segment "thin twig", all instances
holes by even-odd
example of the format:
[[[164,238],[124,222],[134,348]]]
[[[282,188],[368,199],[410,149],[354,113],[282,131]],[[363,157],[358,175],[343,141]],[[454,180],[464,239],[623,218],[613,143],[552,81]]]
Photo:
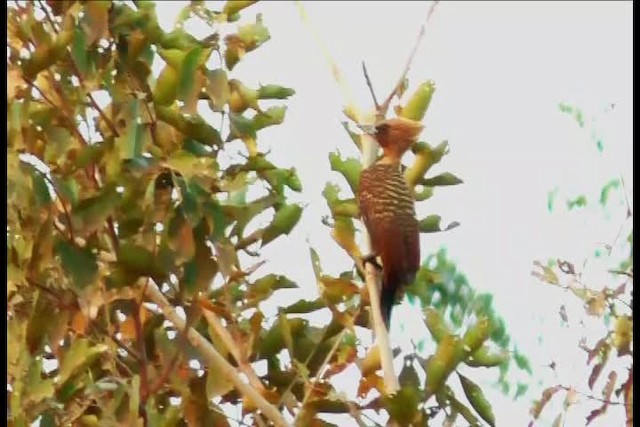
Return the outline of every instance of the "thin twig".
[[[300,416],[304,411],[304,407],[312,392],[314,388],[323,375],[323,371],[326,366],[327,365],[337,349],[347,329],[343,329],[340,333],[331,349],[323,361],[316,373],[313,383],[308,385],[308,388],[300,405],[300,409],[297,414],[294,420],[293,424],[296,425],[298,420]]]
[[[134,305],[134,313],[132,314],[133,318],[136,340],[141,358],[140,365],[140,395],[142,404],[146,403],[146,399],[149,395],[148,391],[149,389],[149,385],[147,368],[148,362],[146,352],[146,348],[140,316],[140,310],[143,306],[136,302]]]
[[[251,386],[243,381],[238,374],[236,369],[226,361],[226,359],[220,355],[210,342],[195,330],[190,328],[185,332],[190,342],[194,347],[203,357],[210,369],[214,369],[233,383],[236,389],[255,404],[262,412],[267,417],[278,427],[283,427],[288,425],[278,410],[272,405],[257,391]],[[180,330],[184,330],[186,322],[178,315],[165,298],[153,280],[152,278],[146,290],[147,297],[154,303],[158,305],[167,320],[174,324]]]
[[[427,15],[426,21],[422,24],[413,48],[402,73],[399,79],[391,93],[383,103],[377,110],[378,114],[378,118],[383,118],[385,117],[392,99],[399,94],[406,78],[418,49],[426,31],[426,25],[429,21],[435,10],[435,9],[439,2],[438,0],[432,2]]]
[[[50,104],[54,109],[59,110],[64,110],[63,106],[56,105],[44,92],[44,91],[35,84],[35,82],[23,77],[26,83],[40,94],[44,100]],[[66,121],[72,133],[74,133],[79,140],[83,145],[87,145],[87,143],[82,135],[77,128],[76,124],[69,118],[65,114],[61,114],[62,120]]]
[[[58,199],[59,200],[65,215],[68,223],[67,227],[69,236],[69,238],[73,244],[75,242],[73,229],[70,214],[64,202],[64,201],[54,183],[48,175],[34,167],[34,168],[51,186]]]
[[[633,279],[633,273],[631,272],[619,270],[612,269],[614,270],[608,270],[609,273],[614,274],[620,275],[624,275],[632,279]]]
[[[246,250],[247,247],[255,243],[261,239],[264,232],[263,227],[254,231],[247,236],[244,237],[237,242],[235,246],[235,250]]]
[[[583,396],[590,400],[598,401],[604,403],[608,405],[625,405],[625,403],[624,402],[612,401],[601,398],[588,393],[579,391],[574,389],[574,388],[562,385],[558,385],[559,388],[568,392],[571,390],[576,393]]]
[[[102,334],[106,335],[120,348],[124,351],[128,353],[136,362],[140,363],[142,362],[142,358],[139,352],[133,348],[130,347],[120,339],[118,338],[116,334],[111,333],[103,327],[95,325],[94,328]]]
[[[86,95],[92,107],[94,108],[116,138],[119,137],[119,133],[116,127],[111,119],[107,117],[104,112],[97,103],[94,98],[90,91],[86,90]],[[73,58],[71,58],[71,63],[74,73],[78,79],[80,86],[85,90],[85,83],[84,78],[80,72]]]
[[[363,60],[362,64],[363,72],[365,79],[367,85],[370,91],[370,93],[372,97],[376,111],[380,109],[380,105],[378,101],[367,69],[365,62]]]
[[[49,9],[43,5],[42,1],[38,0],[38,3],[48,21],[51,26],[53,31],[57,34],[59,33],[59,32],[55,23],[55,22],[49,13]]]

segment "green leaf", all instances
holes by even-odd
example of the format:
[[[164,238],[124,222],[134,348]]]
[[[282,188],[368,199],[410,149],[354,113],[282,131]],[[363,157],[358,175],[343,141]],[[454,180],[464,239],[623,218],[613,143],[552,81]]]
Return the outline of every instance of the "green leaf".
[[[277,320],[267,332],[262,335],[260,340],[256,343],[259,357],[268,359],[278,354],[286,346],[283,331],[283,329],[288,328],[291,336],[296,337],[306,326],[306,321],[296,318],[292,319],[288,319],[283,316],[279,316]],[[286,322],[286,326],[283,326],[283,322]]]
[[[525,371],[531,375],[532,375],[532,369],[530,365],[530,363],[527,357],[515,349],[513,353],[513,358],[518,368],[519,368]]]
[[[108,346],[101,344],[91,345],[89,339],[84,338],[80,338],[72,341],[70,348],[64,354],[60,366],[58,384],[63,384],[73,376],[79,373],[93,364],[100,355],[108,351]]]
[[[600,204],[605,207],[609,198],[609,194],[611,191],[620,187],[620,180],[616,179],[614,179],[610,181],[602,188],[600,198]]]
[[[92,45],[100,39],[108,34],[109,28],[109,10],[111,6],[111,1],[92,1],[84,4],[84,13],[82,25],[87,37],[86,45]]]
[[[578,108],[565,103],[560,103],[559,108],[561,112],[566,113],[573,116],[574,119],[582,129],[585,123],[584,119],[584,115],[582,111]]]
[[[92,144],[82,147],[79,151],[79,153],[75,160],[74,165],[75,168],[78,169],[84,168],[89,165],[100,161],[103,156],[105,152],[105,148],[104,144]]]
[[[464,419],[468,422],[470,426],[479,426],[480,424],[478,419],[469,408],[457,399],[456,398],[451,390],[448,386],[444,386],[447,390],[447,399],[450,405],[452,410],[462,415]]]
[[[445,172],[434,177],[421,180],[419,183],[425,186],[431,187],[438,186],[444,186],[457,185],[463,183],[463,181],[451,173]]]
[[[93,283],[98,273],[98,267],[96,257],[93,253],[86,248],[80,248],[72,244],[65,240],[58,240],[55,245],[55,250],[60,257],[63,269],[71,276],[72,283],[74,284],[76,289],[80,290]]]
[[[238,30],[238,36],[245,46],[246,51],[249,52],[255,49],[271,38],[268,29],[262,24],[262,15],[258,14],[256,17],[256,23],[240,26]]]
[[[473,325],[468,328],[463,337],[463,343],[465,346],[465,352],[468,354],[473,354],[480,348],[489,337],[490,329],[490,323],[488,318],[484,317],[480,319]]]
[[[425,311],[425,322],[428,329],[434,339],[437,343],[447,336],[452,335],[453,331],[449,328],[444,319],[439,311],[431,307],[427,307]]]
[[[170,106],[177,97],[179,76],[177,70],[167,64],[160,73],[156,82],[154,93],[154,102],[158,105],[163,105]]]
[[[549,212],[552,212],[554,207],[555,198],[556,198],[558,192],[558,188],[555,188],[555,189],[547,193],[547,208]]]
[[[52,201],[51,194],[48,187],[45,179],[42,173],[33,168],[32,167],[31,172],[33,192],[35,199],[35,203],[36,207],[43,207],[49,205]]]
[[[89,64],[86,34],[80,27],[76,27],[74,34],[71,50],[71,55],[77,67],[79,72],[84,76],[89,70]]]
[[[51,44],[44,42],[38,44],[35,50],[28,59],[24,60],[22,67],[23,73],[26,78],[30,80],[35,80],[36,75],[43,70],[49,68],[59,60],[66,53],[66,49],[73,39],[74,33],[74,29],[64,29]]]
[[[329,154],[329,159],[332,170],[338,172],[343,175],[350,187],[354,195],[358,193],[360,175],[362,170],[362,165],[359,160],[352,158],[342,159],[339,154],[334,152]]]
[[[125,129],[116,140],[119,151],[120,159],[133,159],[141,156],[143,149],[143,142],[144,124],[140,121],[141,111],[141,101],[137,99],[133,99],[126,104],[127,114],[126,118],[127,124]]]
[[[567,207],[570,211],[571,210],[575,208],[585,207],[587,204],[587,200],[585,196],[581,195],[573,199],[567,200]]]
[[[484,394],[479,386],[461,374],[458,374],[464,393],[474,409],[480,416],[484,420],[493,427],[495,424],[495,417],[491,405],[484,395]]]
[[[518,382],[516,391],[514,396],[514,400],[515,400],[522,396],[527,392],[528,388],[528,384]]]
[[[213,111],[220,112],[224,110],[224,107],[229,100],[230,94],[227,73],[221,68],[213,70],[207,70],[207,79],[205,88],[210,100],[210,106]]]
[[[420,232],[425,233],[430,233],[434,232],[447,231],[452,229],[460,225],[460,222],[455,221],[449,224],[443,229],[441,226],[441,217],[438,215],[431,215],[419,221]]]
[[[290,232],[300,219],[302,212],[302,207],[296,204],[289,205],[286,205],[280,208],[276,213],[273,220],[264,230],[262,237],[262,246],[266,245],[281,235],[288,235]]]
[[[198,67],[200,66],[204,50],[201,47],[197,46],[193,48],[186,54],[180,70],[180,74],[177,93],[178,99],[184,100],[188,98],[192,91],[193,85],[195,82],[194,76]]]
[[[418,412],[418,405],[420,402],[418,389],[411,387],[407,387],[403,386],[399,391],[391,396],[385,396],[383,399],[385,406],[389,413],[390,418],[402,425],[410,425]]]
[[[226,2],[223,8],[222,13],[229,15],[234,15],[244,9],[248,7],[257,2],[257,0],[232,0]]]
[[[201,45],[199,41],[192,35],[188,33],[182,28],[177,28],[166,34],[162,38],[160,42],[163,49],[170,50],[176,50],[185,52],[193,48]],[[160,50],[157,51],[160,53]]]
[[[267,109],[266,111],[257,113],[252,119],[253,127],[256,131],[270,126],[277,125],[283,123],[287,108],[286,106],[275,106]]]
[[[267,85],[263,86],[260,86],[258,90],[258,99],[286,99],[295,94],[295,90],[290,88],[276,85]]]
[[[322,299],[317,299],[312,301],[306,300],[300,300],[282,309],[282,313],[293,314],[301,314],[313,312],[327,307],[325,303]]]
[[[316,277],[316,281],[320,282],[322,275],[322,269],[320,261],[320,259],[317,253],[314,249],[310,247],[310,256],[315,277]]]
[[[331,183],[327,183],[322,193],[325,198],[334,218],[342,216],[353,218],[359,218],[359,207],[355,198],[343,200],[338,198],[338,195],[341,189],[336,185]]]
[[[355,283],[349,278],[334,278],[330,276],[324,275],[320,279],[322,297],[330,304],[336,304],[345,300],[351,297],[359,292],[359,289]]]
[[[55,309],[48,298],[41,293],[38,293],[35,303],[31,308],[32,312],[27,324],[26,333],[26,339],[27,347],[32,355],[36,355],[41,351],[45,339],[54,323],[52,323],[52,314],[54,314]]]
[[[180,150],[171,155],[171,157],[163,164],[167,167],[180,173],[185,179],[189,180],[196,175],[205,176],[211,178],[215,178],[218,171],[216,162],[214,158],[204,157],[196,157],[191,152],[184,150]]]
[[[24,388],[23,392],[24,396],[22,402],[25,407],[30,407],[39,403],[46,399],[52,398],[55,391],[53,380],[52,378],[43,379],[43,373],[42,358],[36,358],[31,362],[24,379]]]
[[[207,374],[206,387],[206,395],[208,399],[213,399],[219,396],[222,396],[233,390],[234,386],[232,382],[224,375],[220,372],[216,370],[208,370]]]
[[[248,288],[246,296],[252,306],[254,306],[270,297],[273,293],[275,291],[279,289],[288,289],[297,288],[298,286],[287,278],[281,275],[270,274],[257,280],[251,285]]]
[[[160,269],[158,267],[155,262],[155,257],[151,251],[141,246],[131,243],[122,243],[118,255],[118,261],[119,265],[130,272],[140,276],[148,276],[152,277],[156,276]]]
[[[406,105],[402,108],[401,117],[416,121],[420,121],[423,119],[428,108],[435,90],[435,84],[433,81],[429,80],[418,87]]]
[[[456,367],[461,361],[465,354],[464,347],[461,340],[456,335],[447,335],[439,342],[435,354],[428,359],[425,366],[426,380],[426,393],[430,396],[438,392],[445,383],[446,380]]]
[[[241,114],[230,112],[229,115],[231,132],[226,141],[230,141],[238,137],[249,136],[247,137],[256,138],[256,129],[253,121],[245,117]]]
[[[218,146],[222,145],[222,140],[218,131],[206,123],[204,119],[198,115],[191,115],[187,117],[182,114],[179,110],[173,107],[167,107],[156,104],[155,109],[159,119],[169,124],[185,135],[194,139],[208,146],[216,145]]]
[[[87,233],[105,225],[105,222],[115,209],[120,196],[113,187],[105,187],[99,195],[97,196],[82,200],[75,206],[71,213],[74,230],[81,230]]]

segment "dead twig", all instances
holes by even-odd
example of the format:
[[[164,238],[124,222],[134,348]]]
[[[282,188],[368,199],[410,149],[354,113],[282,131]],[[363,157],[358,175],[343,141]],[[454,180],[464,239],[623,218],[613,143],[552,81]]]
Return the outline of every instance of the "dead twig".
[[[392,91],[379,108],[376,107],[378,119],[382,119],[385,117],[391,102],[394,97],[400,94],[406,78],[411,68],[413,61],[426,31],[426,26],[433,14],[439,2],[438,0],[432,2],[425,21],[421,26],[413,48],[408,58],[402,73],[395,86]]]

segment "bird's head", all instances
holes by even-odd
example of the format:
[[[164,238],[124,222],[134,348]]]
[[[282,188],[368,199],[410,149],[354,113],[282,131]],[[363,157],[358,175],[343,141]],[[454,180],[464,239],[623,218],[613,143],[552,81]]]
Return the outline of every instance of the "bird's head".
[[[359,126],[364,132],[373,136],[382,148],[386,157],[393,161],[400,161],[402,156],[416,141],[419,135],[423,129],[423,125],[419,122],[408,119],[399,118],[384,119],[371,126]]]

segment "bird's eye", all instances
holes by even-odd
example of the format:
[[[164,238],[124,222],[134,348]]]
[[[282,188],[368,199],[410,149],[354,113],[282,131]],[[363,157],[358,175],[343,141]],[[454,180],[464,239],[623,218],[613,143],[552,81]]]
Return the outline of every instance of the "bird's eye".
[[[379,134],[383,134],[387,132],[389,128],[389,126],[387,123],[383,123],[376,126],[376,134],[381,135]]]

